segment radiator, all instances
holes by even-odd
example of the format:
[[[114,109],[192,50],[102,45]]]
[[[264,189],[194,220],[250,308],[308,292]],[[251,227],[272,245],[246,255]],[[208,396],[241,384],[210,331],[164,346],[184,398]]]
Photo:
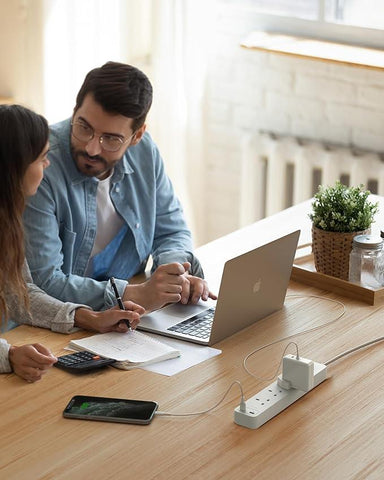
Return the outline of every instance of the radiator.
[[[384,195],[384,163],[379,153],[358,151],[350,148],[292,137],[280,136],[270,133],[260,133],[244,136],[242,144],[240,202],[240,226],[246,225],[312,197],[320,184],[329,185],[334,184],[337,179],[346,185],[357,185],[362,184],[373,193]]]

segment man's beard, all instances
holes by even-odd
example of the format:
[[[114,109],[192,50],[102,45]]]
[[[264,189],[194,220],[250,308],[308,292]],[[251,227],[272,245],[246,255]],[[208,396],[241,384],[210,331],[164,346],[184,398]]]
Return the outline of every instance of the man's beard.
[[[78,150],[71,146],[71,150],[72,156],[75,162],[77,169],[83,174],[90,177],[98,177],[112,170],[117,163],[121,160],[121,158],[113,162],[109,162],[103,157],[99,155],[89,156],[86,151]]]

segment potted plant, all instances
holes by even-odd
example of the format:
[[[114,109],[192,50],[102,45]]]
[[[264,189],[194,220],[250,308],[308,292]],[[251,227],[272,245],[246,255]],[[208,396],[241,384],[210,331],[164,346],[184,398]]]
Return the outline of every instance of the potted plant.
[[[318,192],[314,196],[314,200],[312,204],[312,212],[308,215],[312,222],[312,248],[314,257],[316,271],[347,280],[349,271],[349,257],[354,236],[368,232],[378,209],[378,203],[372,203],[368,198],[370,192],[364,189],[363,185],[347,187],[338,181],[334,186],[319,186]]]

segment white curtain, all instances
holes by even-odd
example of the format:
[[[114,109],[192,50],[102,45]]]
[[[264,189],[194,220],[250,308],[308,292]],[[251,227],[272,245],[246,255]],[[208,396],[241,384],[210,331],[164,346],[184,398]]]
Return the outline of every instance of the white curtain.
[[[127,1],[119,0],[44,0],[44,92],[45,114],[51,123],[64,119],[71,115],[75,102],[75,98],[87,72],[93,68],[100,66],[108,60],[127,61],[128,48],[123,40],[123,32],[129,29],[123,29]]]
[[[212,27],[215,0],[44,0],[44,114],[52,124],[71,115],[77,93],[87,72],[109,60],[131,63],[144,71],[152,81],[154,89],[154,103],[148,118],[148,129],[159,147],[165,162],[167,171],[183,204],[188,222],[194,234],[195,244],[199,244],[204,228],[204,211],[203,196],[204,182],[204,107],[203,103],[210,31]]]
[[[206,73],[210,42],[210,38],[214,29],[215,0],[152,0],[153,13],[152,76],[154,88],[154,102],[151,115],[150,129],[161,151],[176,191],[183,204],[188,222],[194,234],[195,244],[200,244],[199,239],[203,237],[205,219],[204,190],[205,185],[204,166],[204,97],[206,85]]]

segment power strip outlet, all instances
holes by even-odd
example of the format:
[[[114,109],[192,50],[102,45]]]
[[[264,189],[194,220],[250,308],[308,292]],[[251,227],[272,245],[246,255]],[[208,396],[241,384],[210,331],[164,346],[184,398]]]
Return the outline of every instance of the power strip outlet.
[[[240,411],[240,406],[236,407],[234,411],[234,422],[240,425],[248,428],[255,429],[261,426],[303,396],[308,392],[292,388],[287,390],[279,386],[276,381],[268,387],[264,389],[254,396],[245,401],[246,407],[245,412]],[[327,369],[326,365],[314,362],[314,388],[326,379]]]

